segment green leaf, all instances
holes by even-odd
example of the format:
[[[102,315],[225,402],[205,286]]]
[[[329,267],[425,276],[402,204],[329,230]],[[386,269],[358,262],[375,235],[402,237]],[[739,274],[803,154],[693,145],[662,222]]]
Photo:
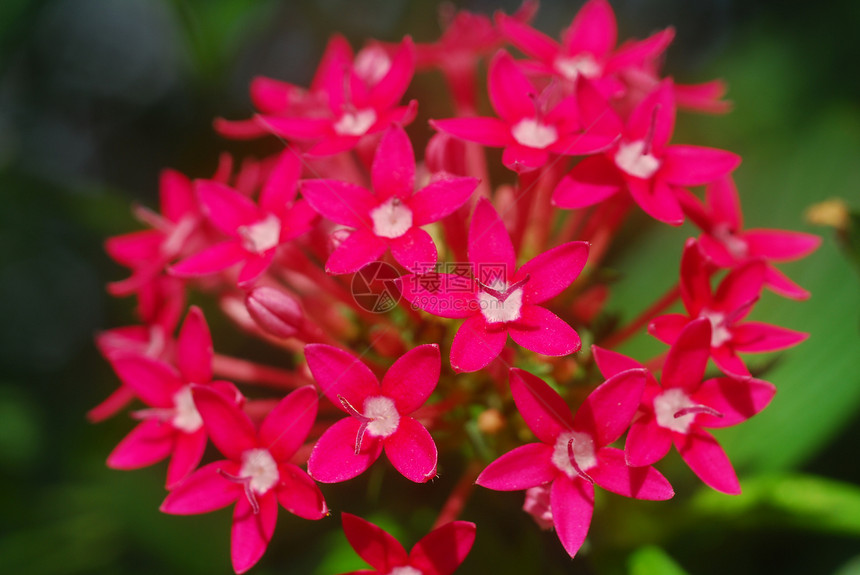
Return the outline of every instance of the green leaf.
[[[630,575],[687,575],[687,572],[680,566],[664,551],[658,547],[654,546],[646,546],[639,549],[632,553],[628,560],[628,571]]]

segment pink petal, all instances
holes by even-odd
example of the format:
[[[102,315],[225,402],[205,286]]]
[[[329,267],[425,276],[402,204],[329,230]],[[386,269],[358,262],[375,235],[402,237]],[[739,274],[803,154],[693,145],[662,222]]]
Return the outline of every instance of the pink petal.
[[[741,488],[731,463],[723,450],[714,438],[705,431],[699,430],[684,436],[676,435],[675,444],[681,456],[695,474],[707,485],[720,492],[735,495],[740,494]]]
[[[451,214],[463,205],[471,196],[480,181],[476,178],[456,177],[445,176],[432,182],[427,186],[418,191],[408,200],[408,204],[413,214],[413,225],[422,226],[439,220]]]
[[[671,80],[665,80],[633,110],[627,124],[625,138],[630,141],[645,140],[651,132],[653,125],[652,149],[659,155],[670,139],[674,129],[675,115],[675,109],[673,85]]]
[[[517,447],[501,456],[487,466],[478,477],[475,483],[485,488],[500,491],[514,491],[526,489],[550,482],[559,474],[557,467],[552,463],[553,447],[544,443],[532,443]]]
[[[470,522],[462,521],[453,521],[433,530],[421,539],[412,549],[409,554],[410,564],[418,568],[423,575],[452,575],[465,559],[472,547],[476,534],[476,525]]]
[[[481,264],[500,264],[504,267],[507,278],[513,277],[515,270],[515,255],[512,243],[503,222],[490,202],[486,198],[481,198],[475,208],[469,230],[468,247],[469,260],[477,266]],[[487,278],[481,278],[476,272],[477,279],[481,281]]]
[[[347,40],[341,34],[332,34],[328,42],[311,84],[311,93],[329,93],[343,90],[344,71],[351,67],[353,59],[352,50]],[[340,109],[341,103],[332,103],[332,108]],[[337,88],[335,91],[329,88]]]
[[[182,376],[186,382],[192,382],[201,384],[209,382],[212,377],[213,344],[208,326],[200,308],[191,306],[180,331],[177,343],[177,363]]]
[[[165,169],[160,172],[159,185],[160,211],[163,215],[173,222],[179,222],[185,215],[196,213],[198,208],[191,181],[183,174],[173,169]]]
[[[411,196],[414,190],[415,170],[414,152],[410,141],[403,128],[397,125],[392,125],[383,135],[375,154],[371,169],[371,178],[375,195],[382,201],[392,197],[396,197],[403,200]]]
[[[359,411],[363,410],[363,402],[367,397],[380,395],[381,391],[380,385],[376,377],[370,369],[354,355],[335,347],[323,344],[307,344],[305,348],[305,354],[309,368],[320,389],[332,403],[340,409],[346,412],[338,396],[342,397]]]
[[[435,388],[439,379],[441,367],[441,358],[438,344],[425,344],[413,348],[396,360],[383,377],[382,382],[382,394],[394,401],[398,412],[402,415],[410,414],[423,405]]]
[[[557,42],[541,32],[509,16],[499,13],[496,20],[500,30],[511,43],[528,55],[547,64],[551,64],[560,52],[560,47]]]
[[[388,248],[388,244],[385,239],[378,237],[367,229],[358,228],[332,252],[326,262],[326,273],[336,275],[356,272],[366,265],[378,259]]]
[[[284,397],[269,413],[261,424],[259,434],[261,445],[270,451],[273,457],[280,462],[288,461],[304,442],[316,418],[318,405],[318,397],[314,386],[308,385],[295,390]]]
[[[573,429],[573,420],[569,407],[560,396],[538,377],[521,369],[514,368],[510,369],[510,386],[512,395],[518,410],[533,433],[545,444],[553,445],[560,434]]]
[[[184,259],[169,268],[169,273],[175,276],[183,278],[209,275],[223,270],[245,260],[247,253],[237,241],[230,240],[207,248],[200,252]]]
[[[797,300],[804,300],[809,298],[811,294],[806,290],[795,283],[774,267],[769,265],[766,270],[765,277],[765,285],[776,293],[785,297]]]
[[[711,349],[711,357],[718,368],[728,375],[743,378],[748,377],[750,373],[744,362],[741,360],[730,346],[726,345]]]
[[[648,333],[664,343],[670,345],[674,344],[683,329],[689,324],[690,320],[688,316],[681,314],[666,314],[657,317],[648,325]]]
[[[581,347],[581,340],[576,331],[563,320],[545,308],[524,303],[521,308],[521,315],[518,320],[508,323],[508,333],[515,342],[525,348],[540,354],[552,356],[563,356],[578,351]]]
[[[116,356],[111,362],[114,369],[123,383],[148,405],[155,407],[173,408],[174,404],[173,397],[181,388],[184,384],[175,368],[161,361],[146,356],[129,354]]]
[[[681,261],[681,273],[680,284],[682,300],[685,308],[690,316],[697,316],[704,307],[711,305],[712,300],[709,274],[704,259],[696,241],[691,238],[686,241]]]
[[[222,474],[220,470],[234,476],[239,470],[238,464],[223,460],[211,463],[201,468],[174,486],[160,507],[161,512],[177,515],[188,515],[206,513],[225,507],[240,498],[244,498],[243,486],[228,479]]]
[[[492,327],[487,324],[482,315],[478,313],[468,318],[461,326],[455,335],[452,344],[450,354],[450,363],[455,372],[473,372],[485,367],[500,354],[507,340],[507,330],[503,328]]]
[[[711,325],[709,320],[705,318],[699,318],[688,323],[683,329],[669,351],[662,372],[661,381],[664,388],[680,388],[689,393],[698,388],[702,381],[710,354],[711,342]]]
[[[513,142],[508,124],[496,118],[480,117],[463,117],[439,120],[431,120],[430,125],[439,132],[443,132],[460,139],[491,147],[504,147]]]
[[[721,268],[733,268],[738,262],[738,257],[729,250],[725,242],[710,235],[706,234],[702,234],[699,238],[698,242],[702,254],[708,261]],[[737,236],[732,236],[742,242]],[[686,209],[684,213],[688,213]]]
[[[523,302],[534,304],[543,302],[552,298],[559,294],[577,279],[585,265],[588,256],[589,246],[587,242],[578,241],[565,243],[540,254],[525,264],[517,271],[514,281],[519,281],[529,276],[528,280],[523,287]]]
[[[607,379],[621,372],[633,369],[645,369],[640,363],[620,353],[592,345],[592,353],[599,369],[602,375]]]
[[[326,134],[322,140],[317,142],[306,151],[304,155],[311,158],[316,158],[338,154],[348,151],[356,147],[362,136],[338,135]],[[379,125],[379,121],[369,129],[367,133],[373,133],[375,127]]]
[[[397,430],[383,441],[386,455],[394,467],[406,478],[417,483],[424,483],[436,477],[438,455],[435,443],[431,436],[424,426],[411,417],[401,417]]]
[[[104,400],[100,403],[88,411],[86,415],[88,420],[93,423],[98,423],[114,415],[127,406],[136,396],[130,388],[122,384]]]
[[[728,427],[745,421],[762,410],[770,403],[776,392],[775,386],[765,381],[751,378],[741,379],[725,377],[711,379],[705,382],[692,398],[694,402],[710,407],[720,413],[722,417],[713,416],[703,413],[696,416],[695,424],[706,427]]]
[[[260,208],[266,212],[280,215],[286,210],[287,206],[291,205],[296,196],[298,180],[301,175],[303,166],[298,154],[293,148],[288,146],[279,156],[260,193],[259,202]]]
[[[125,266],[135,268],[143,265],[160,256],[161,249],[166,239],[165,233],[159,230],[145,230],[107,238],[105,245],[105,250],[112,259]]]
[[[387,109],[397,104],[403,97],[414,75],[416,55],[415,48],[410,37],[406,37],[392,59],[388,73],[371,89],[370,99],[376,109]]]
[[[250,254],[246,259],[238,277],[237,282],[238,288],[247,289],[251,287],[269,267],[274,258],[275,250],[271,249],[261,254]]]
[[[465,318],[480,312],[478,301],[471,285],[471,279],[465,280],[460,276],[432,272],[428,274],[409,274],[400,277],[398,283],[402,296],[416,308],[421,309],[439,317],[454,318]]]
[[[808,338],[809,334],[759,322],[746,322],[733,327],[732,347],[738,352],[767,352],[781,350],[798,344]]]
[[[166,483],[168,490],[192,472],[202,460],[208,441],[205,431],[201,429],[193,433],[187,433],[179,432],[175,433],[175,441],[172,456],[168,468]]]
[[[152,419],[140,423],[116,446],[107,459],[107,466],[116,469],[135,469],[151,465],[167,457],[173,448],[174,428],[167,423]]]
[[[752,261],[730,271],[721,282],[713,298],[715,308],[720,311],[735,312],[747,308],[745,312],[732,318],[736,321],[743,318],[750,310],[750,305],[758,299],[764,284],[764,277],[767,266],[761,261]]]
[[[578,479],[571,480],[566,475],[559,475],[552,483],[550,498],[550,505],[557,534],[563,546],[570,556],[574,557],[584,542],[588,533],[594,506],[594,488],[591,483]]]
[[[586,432],[594,438],[596,446],[601,447],[614,442],[627,430],[640,404],[647,380],[647,371],[642,368],[619,373],[609,378],[587,396],[576,412],[573,419],[573,428]]]
[[[553,192],[552,201],[557,206],[568,209],[573,209],[585,207],[596,204],[615,194],[624,187],[625,183],[614,164],[601,154],[583,159],[559,183]]]
[[[208,434],[214,445],[226,456],[235,461],[240,460],[244,451],[258,447],[257,436],[254,426],[249,417],[233,402],[225,395],[208,387],[195,385],[191,388],[195,405],[202,418]]]
[[[531,83],[519,69],[510,54],[500,50],[493,58],[489,65],[488,76],[488,88],[491,105],[498,115],[509,124],[513,124],[525,117],[533,117],[535,113],[534,101],[531,96],[536,95],[536,91]]]
[[[277,519],[278,502],[272,491],[257,496],[259,512],[255,513],[247,497],[240,497],[237,501],[233,515],[233,521],[231,533],[231,558],[234,571],[238,574],[244,573],[256,564],[263,555],[274,532]]]
[[[517,143],[507,145],[503,151],[502,162],[506,167],[518,173],[523,173],[535,170],[545,165],[548,161],[550,156],[548,151],[543,149],[537,149],[521,145]]]
[[[731,110],[732,106],[730,101],[721,100],[727,91],[727,87],[724,81],[718,79],[707,82],[691,85],[685,85],[675,84],[675,90],[676,100],[679,107],[711,114],[723,114]]]
[[[584,52],[601,59],[607,55],[614,49],[617,39],[617,28],[614,13],[609,3],[605,0],[590,0],[579,10],[570,26],[563,32],[562,41],[565,52],[570,55],[577,55]]]
[[[330,133],[332,121],[327,118],[282,117],[271,115],[258,115],[254,117],[254,121],[269,133],[291,140],[302,141],[311,141],[326,137]]]
[[[377,206],[379,201],[371,192],[361,186],[336,180],[303,180],[301,184],[302,195],[315,210],[325,217],[337,223],[357,228],[372,228],[369,212]]]
[[[356,456],[355,451],[356,438],[361,424],[356,418],[348,417],[337,422],[325,431],[311,452],[308,462],[308,473],[315,480],[322,483],[339,483],[353,478],[364,472],[381,454],[383,447],[383,441],[365,432],[360,453]]]
[[[658,177],[648,180],[644,180],[633,177],[627,177],[627,183],[630,194],[639,206],[650,216],[662,222],[672,225],[680,225],[683,221],[684,216],[674,191],[667,182]]]
[[[730,230],[735,231],[740,230],[743,224],[742,213],[739,196],[733,179],[730,175],[706,186],[706,205],[711,212],[714,223],[723,223],[728,225]]]
[[[265,124],[265,116],[258,116],[250,119],[234,121],[216,117],[213,121],[213,128],[217,134],[228,139],[241,140],[255,139],[268,135],[271,131]]]
[[[675,145],[667,147],[664,151],[661,173],[670,183],[680,186],[690,186],[701,185],[716,181],[733,171],[741,162],[740,156],[731,152],[705,147],[685,145]]]
[[[618,70],[627,67],[641,67],[649,60],[657,58],[667,48],[674,38],[674,32],[673,28],[668,28],[640,41],[626,41],[615,53],[606,67],[605,73]],[[677,99],[679,86],[675,85],[674,90]]]
[[[255,108],[264,113],[277,114],[283,112],[289,107],[293,95],[301,91],[301,89],[289,83],[262,76],[258,76],[252,79],[250,86],[250,95]]]
[[[344,534],[352,547],[360,557],[375,569],[383,573],[388,573],[393,567],[405,565],[408,561],[408,556],[404,548],[394,537],[375,525],[357,516],[345,512],[341,515]]]
[[[392,240],[389,245],[393,257],[400,264],[411,271],[419,271],[431,269],[435,266],[438,257],[436,245],[428,232],[414,226],[401,236]]]
[[[747,244],[751,256],[761,257],[769,260],[780,261],[792,260],[806,256],[818,248],[821,243],[821,236],[799,232],[776,230],[746,230],[741,236]]]
[[[626,464],[624,452],[620,449],[610,448],[603,448],[597,454],[598,463],[597,467],[590,469],[589,473],[597,484],[611,492],[641,500],[652,500],[659,501],[671,499],[674,495],[674,490],[664,476],[651,466],[630,467]]]
[[[284,213],[281,219],[281,232],[279,240],[282,243],[302,235],[306,233],[312,229],[318,214],[305,199],[299,199]]]
[[[250,225],[261,219],[257,205],[246,196],[221,183],[209,180],[197,180],[195,184],[195,190],[204,212],[216,227],[225,234],[236,237],[238,227]]]
[[[657,425],[653,415],[649,415],[637,418],[631,425],[626,440],[625,446],[627,464],[634,466],[646,466],[655,463],[667,455],[672,445],[672,433],[667,429]]]
[[[281,506],[291,513],[305,519],[317,520],[327,515],[328,510],[322,494],[316,483],[299,467],[290,463],[282,463],[278,466],[279,476],[279,482],[277,486],[277,499]]]

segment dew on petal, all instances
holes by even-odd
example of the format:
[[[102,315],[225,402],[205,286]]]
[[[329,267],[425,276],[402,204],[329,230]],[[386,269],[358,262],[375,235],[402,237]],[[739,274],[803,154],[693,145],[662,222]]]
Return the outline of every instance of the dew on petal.
[[[619,146],[614,158],[615,162],[619,169],[632,176],[642,179],[650,179],[660,167],[660,161],[656,157],[649,153],[645,153],[646,147],[646,141],[639,140],[631,143],[622,142]]]
[[[203,425],[203,421],[194,403],[190,386],[184,386],[174,394],[173,399],[175,412],[171,421],[173,427],[187,433],[193,433],[200,429]]]
[[[266,218],[251,225],[238,227],[238,232],[242,241],[242,247],[248,251],[257,254],[261,254],[278,246],[280,242],[281,222],[279,218],[273,214],[269,214]]]
[[[363,415],[371,420],[367,426],[367,433],[373,436],[385,438],[393,434],[397,429],[399,424],[400,416],[393,400],[384,396],[376,396],[366,398],[363,405]]]
[[[370,212],[370,216],[373,223],[373,228],[374,234],[378,236],[392,239],[400,237],[413,227],[413,215],[411,210],[397,197],[391,198],[374,209]]]
[[[347,112],[341,116],[339,120],[334,124],[333,129],[338,135],[345,136],[363,136],[376,123],[377,119],[376,112],[372,109],[364,109],[362,110]]]
[[[680,433],[687,434],[691,425],[697,413],[689,413],[676,418],[675,414],[684,409],[695,407],[695,404],[683,390],[678,388],[674,388],[665,391],[659,395],[655,397],[653,405],[657,424],[661,427]]]
[[[567,431],[559,434],[554,446],[552,460],[554,465],[571,479],[578,478],[580,474],[572,463],[569,453],[569,443],[573,440],[572,444],[575,462],[582,472],[597,466],[597,460],[593,438],[587,432]]]
[[[524,118],[511,128],[511,133],[514,139],[520,144],[524,146],[536,149],[544,149],[556,142],[558,139],[558,131],[554,126],[545,124],[534,118]]]
[[[249,480],[249,487],[254,493],[262,495],[268,491],[278,483],[279,475],[277,464],[268,449],[258,448],[246,450],[242,455],[242,465],[239,474],[240,478]]]

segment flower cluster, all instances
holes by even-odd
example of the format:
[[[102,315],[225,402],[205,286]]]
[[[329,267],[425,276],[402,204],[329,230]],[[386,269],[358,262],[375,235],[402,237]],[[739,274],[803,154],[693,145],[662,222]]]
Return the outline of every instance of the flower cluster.
[[[463,428],[477,410],[481,433],[495,435],[496,459],[472,463],[431,530],[409,553],[387,532],[345,510],[340,517],[347,540],[374,571],[386,575],[450,574],[466,557],[479,531],[474,523],[457,520],[472,484],[499,491],[525,491],[525,509],[541,527],[552,527],[572,558],[588,536],[597,486],[625,497],[666,501],[675,492],[655,466],[674,445],[695,475],[713,489],[735,495],[741,488],[730,461],[709,429],[737,425],[765,408],[776,390],[742,354],[781,350],[801,342],[806,334],[746,319],[765,288],[798,301],[810,295],[773,265],[812,253],[819,238],[796,232],[743,229],[739,198],[731,177],[741,158],[729,151],[672,142],[677,108],[714,114],[728,110],[721,81],[685,86],[661,75],[660,66],[673,30],[618,45],[615,17],[607,0],[589,0],[557,41],[529,26],[537,4],[527,1],[515,15],[452,14],[438,43],[370,43],[355,54],[342,36],[331,38],[310,88],[259,77],[250,86],[257,113],[248,119],[215,121],[217,132],[230,139],[276,138],[283,150],[270,158],[245,158],[238,166],[225,154],[213,176],[193,180],[171,169],[162,173],[160,211],[137,210],[147,229],[107,240],[107,251],[131,276],[108,286],[113,296],[135,296],[140,324],[103,332],[97,342],[122,385],[89,414],[97,422],[137,402],[146,406],[130,412],[140,422],[108,457],[108,466],[120,469],[143,468],[170,456],[163,512],[196,515],[234,504],[231,555],[237,574],[258,562],[272,538],[279,506],[304,519],[319,520],[331,514],[320,485],[355,480],[384,454],[397,474],[420,485],[437,477],[441,455],[465,459]],[[626,218],[637,207],[657,222],[678,226],[688,217],[702,232],[683,246],[678,285],[624,327],[601,321],[610,286],[601,267]],[[213,302],[242,332],[283,352],[284,366],[275,367],[217,354],[201,308],[184,309],[191,291]],[[436,132],[419,155],[407,129],[420,111],[420,100],[404,100],[416,72],[441,70],[451,92],[451,117],[428,120]],[[643,329],[670,347],[660,356],[639,361],[613,350]],[[491,113],[479,116],[479,71],[485,69]],[[358,293],[389,298],[387,314],[363,305]],[[502,148],[500,166],[490,164],[484,148]],[[269,388],[269,398],[240,390],[254,384]],[[210,441],[224,459],[203,461]],[[684,313],[662,313],[680,302]],[[705,186],[703,200],[689,188]],[[374,266],[394,272],[366,274]]]

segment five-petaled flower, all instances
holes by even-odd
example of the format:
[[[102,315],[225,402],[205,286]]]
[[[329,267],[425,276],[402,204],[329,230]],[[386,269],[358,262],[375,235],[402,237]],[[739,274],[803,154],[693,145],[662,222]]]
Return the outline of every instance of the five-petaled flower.
[[[660,386],[650,372],[639,411],[630,428],[625,445],[628,464],[638,466],[653,464],[667,454],[673,443],[688,466],[706,484],[722,493],[740,494],[740,486],[729,459],[716,440],[705,428],[723,428],[741,423],[765,408],[777,391],[771,383],[752,378],[719,377],[703,381],[709,354],[709,343],[712,333],[709,320],[702,318],[690,322],[683,330],[670,350],[663,366]],[[630,370],[643,368],[639,363],[621,354],[594,346],[593,351],[598,365],[605,378]]]
[[[589,394],[573,417],[565,401],[541,379],[520,369],[512,368],[510,372],[510,386],[515,404],[528,426],[540,441],[515,448],[489,464],[476,481],[478,485],[498,491],[518,491],[549,484],[551,517],[562,545],[572,558],[579,549],[587,536],[594,505],[594,484],[624,496],[649,500],[666,500],[675,495],[671,485],[657,470],[648,466],[632,467],[628,465],[623,450],[607,447],[626,431],[638,407],[646,382],[646,369],[633,369],[615,374]]]
[[[324,344],[309,344],[304,348],[309,368],[321,390],[332,403],[351,416],[337,422],[323,433],[310,455],[308,466],[309,474],[318,481],[325,483],[342,482],[362,474],[384,451],[392,464],[406,478],[418,483],[425,483],[436,476],[437,456],[436,445],[426,428],[410,415],[424,404],[438,382],[441,360],[438,345],[430,344],[415,347],[399,358],[384,375],[381,383],[369,368],[352,354]]]
[[[251,568],[262,556],[274,532],[279,505],[297,516],[313,520],[323,518],[328,512],[323,496],[315,482],[300,468],[290,461],[303,444],[316,417],[318,404],[317,394],[313,386],[305,386],[290,393],[271,410],[257,430],[248,415],[220,394],[203,386],[193,386],[193,399],[213,443],[227,458],[203,466],[173,488],[161,505],[162,512],[180,515],[199,514],[213,511],[235,503],[232,527],[231,554],[234,570],[240,574]]]

